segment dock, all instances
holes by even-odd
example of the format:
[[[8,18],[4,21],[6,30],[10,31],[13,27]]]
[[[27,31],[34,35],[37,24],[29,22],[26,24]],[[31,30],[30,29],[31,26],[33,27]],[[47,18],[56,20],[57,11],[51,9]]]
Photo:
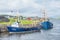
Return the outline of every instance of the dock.
[[[3,24],[5,25],[1,24],[0,25],[0,33],[7,32],[7,25]]]

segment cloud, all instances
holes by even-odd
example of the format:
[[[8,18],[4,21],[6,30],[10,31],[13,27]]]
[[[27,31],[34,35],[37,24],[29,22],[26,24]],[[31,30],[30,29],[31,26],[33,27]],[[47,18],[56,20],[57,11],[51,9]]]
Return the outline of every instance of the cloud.
[[[53,1],[48,4],[49,7],[54,7],[52,8],[56,7],[59,7],[60,9],[60,2],[56,1]]]
[[[49,17],[53,17],[53,16],[56,16],[56,13],[57,15],[60,15],[60,11],[59,11],[60,9],[59,8],[60,8],[60,0],[0,0],[0,14],[3,12],[3,15],[5,13],[5,14],[8,14],[9,13],[10,15],[11,13],[9,13],[11,10],[19,10],[19,12],[22,15],[28,16],[29,15],[29,16],[40,16],[43,13],[41,11],[42,11],[41,9],[46,9],[47,10],[47,13]],[[30,15],[31,13],[32,15]],[[8,13],[7,12],[8,12]],[[14,13],[13,13],[14,14]]]

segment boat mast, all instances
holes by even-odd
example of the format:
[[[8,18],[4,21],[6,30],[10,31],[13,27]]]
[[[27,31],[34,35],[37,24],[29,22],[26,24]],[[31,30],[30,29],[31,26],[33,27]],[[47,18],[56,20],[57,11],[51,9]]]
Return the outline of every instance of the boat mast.
[[[17,10],[17,22],[19,22],[19,12]]]
[[[44,21],[47,21],[47,17],[46,12],[47,11],[43,10],[43,14],[44,18],[43,16]]]

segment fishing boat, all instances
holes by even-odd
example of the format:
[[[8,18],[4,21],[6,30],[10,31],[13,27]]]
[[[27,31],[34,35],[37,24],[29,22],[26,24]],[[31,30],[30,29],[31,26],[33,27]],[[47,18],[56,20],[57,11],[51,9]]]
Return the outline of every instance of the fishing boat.
[[[26,33],[26,32],[36,32],[36,31],[40,31],[41,28],[40,25],[39,26],[37,25],[36,26],[32,26],[31,25],[26,27],[26,26],[23,26],[23,24],[21,24],[21,21],[19,22],[19,15],[17,21],[10,25],[10,26],[7,26],[7,28],[9,33]],[[21,25],[20,24],[21,24]]]
[[[27,28],[19,27],[17,21],[15,24],[7,27],[8,28],[8,32],[11,32],[9,33],[14,32],[18,33],[21,32],[19,33],[23,32],[21,33],[28,32],[40,31],[40,28],[39,27],[35,27]]]
[[[51,22],[50,21],[46,14],[46,12],[47,11],[43,10],[43,16],[44,14],[43,21],[44,22],[41,22],[42,29],[48,30],[49,29],[53,28],[53,23]]]

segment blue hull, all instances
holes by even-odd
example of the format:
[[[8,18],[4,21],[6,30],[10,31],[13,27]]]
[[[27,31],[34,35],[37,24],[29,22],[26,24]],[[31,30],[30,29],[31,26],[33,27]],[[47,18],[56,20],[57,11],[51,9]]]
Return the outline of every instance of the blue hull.
[[[21,32],[32,31],[40,31],[40,28],[38,27],[27,28],[23,28],[15,27],[7,27],[9,33],[10,32]]]
[[[46,21],[41,23],[42,27],[42,29],[47,29],[45,30],[53,28],[53,23],[49,22],[50,21]]]

